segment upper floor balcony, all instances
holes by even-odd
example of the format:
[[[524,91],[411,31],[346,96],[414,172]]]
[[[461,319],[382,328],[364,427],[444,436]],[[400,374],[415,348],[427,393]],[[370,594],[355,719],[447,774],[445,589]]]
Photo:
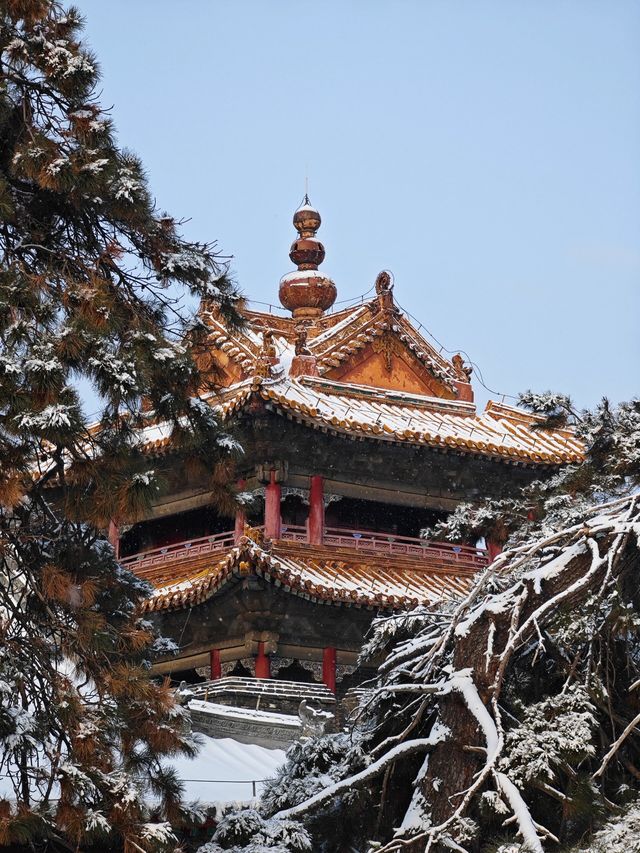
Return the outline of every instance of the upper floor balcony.
[[[335,527],[325,527],[320,542],[310,542],[308,528],[301,525],[281,525],[279,538],[271,540],[276,552],[278,547],[295,543],[309,547],[333,550],[337,553],[345,550],[367,556],[414,561],[416,569],[447,570],[457,574],[469,574],[485,567],[489,561],[488,551],[483,548],[365,530]],[[164,567],[173,575],[172,569],[207,555],[222,554],[238,543],[241,532],[236,529],[183,541],[131,555],[121,559],[122,564],[130,568],[140,577],[151,576],[158,578],[158,569]],[[251,530],[265,531],[263,526]]]

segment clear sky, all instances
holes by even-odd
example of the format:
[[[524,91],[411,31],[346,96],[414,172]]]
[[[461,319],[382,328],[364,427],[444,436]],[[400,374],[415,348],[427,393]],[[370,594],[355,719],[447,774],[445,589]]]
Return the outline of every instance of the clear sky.
[[[229,255],[241,289],[253,300],[276,303],[279,277],[290,269],[291,215],[303,196],[307,172],[311,199],[324,217],[320,235],[328,252],[322,269],[336,281],[339,301],[367,292],[382,268],[394,272],[396,300],[414,315],[450,350],[465,350],[481,369],[487,386],[510,395],[528,387],[568,392],[582,405],[593,405],[604,393],[616,402],[640,393],[640,3],[621,0],[325,0],[308,4],[281,0],[75,0],[87,18],[87,39],[98,55],[103,71],[103,103],[110,105],[122,144],[142,156],[159,206],[177,218],[190,217],[184,231],[190,238],[213,240]]]

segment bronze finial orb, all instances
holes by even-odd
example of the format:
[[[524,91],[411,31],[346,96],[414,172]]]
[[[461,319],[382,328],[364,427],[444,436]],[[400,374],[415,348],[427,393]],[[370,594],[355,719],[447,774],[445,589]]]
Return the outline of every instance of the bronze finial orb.
[[[325,250],[323,244],[315,238],[306,238],[302,237],[292,243],[289,256],[293,263],[297,265],[299,269],[314,269],[323,262],[325,255]]]
[[[334,281],[316,271],[326,256],[324,246],[315,236],[321,222],[320,214],[309,202],[308,196],[305,195],[303,205],[294,213],[293,223],[300,236],[291,244],[290,257],[298,269],[282,277],[279,289],[279,298],[282,305],[291,312],[295,318],[305,318],[310,320],[319,317],[335,303],[337,293]]]
[[[284,276],[281,280],[279,290],[279,298],[281,303],[286,309],[290,310],[295,318],[315,318],[320,316],[334,304],[337,294],[336,286],[332,280],[313,270],[307,271],[300,270]]]
[[[294,213],[293,220],[294,228],[303,236],[312,236],[319,228],[321,224],[321,217],[318,211],[310,205],[305,204]]]

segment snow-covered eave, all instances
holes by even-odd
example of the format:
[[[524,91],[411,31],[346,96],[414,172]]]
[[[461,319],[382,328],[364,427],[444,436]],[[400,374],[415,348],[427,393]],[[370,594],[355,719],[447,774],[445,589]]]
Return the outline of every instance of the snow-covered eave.
[[[256,395],[274,412],[311,428],[357,440],[369,440],[429,447],[440,452],[491,457],[506,463],[538,467],[551,467],[580,462],[585,450],[571,429],[531,430],[542,419],[520,409],[491,401],[479,416],[473,404],[330,380],[318,377],[288,377],[282,365],[276,365],[276,375],[266,378],[251,376],[217,392],[211,392],[203,397],[223,423],[238,415]],[[149,455],[170,453],[172,425],[167,422],[151,423],[140,431],[138,445]],[[372,423],[370,413],[364,421],[358,418],[359,403],[377,407],[378,417]],[[419,411],[439,419],[436,425],[419,426]],[[308,400],[317,394],[316,405],[311,406]],[[349,412],[348,418],[341,416],[343,410]],[[146,414],[152,422],[153,411]]]
[[[298,717],[274,712],[251,709],[238,706],[229,706],[203,700],[193,699],[188,704],[188,708],[215,716],[228,718],[244,722],[249,721],[282,726],[297,730],[301,728],[301,721]]]
[[[315,575],[311,577],[308,567],[291,557],[280,557],[266,551],[252,540],[248,539],[239,545],[229,550],[225,556],[191,578],[183,578],[174,583],[167,583],[155,589],[152,595],[141,604],[142,612],[175,611],[205,603],[229,582],[251,575],[258,577],[290,594],[321,605],[356,607],[360,609],[389,611],[413,609],[421,604],[432,604],[445,596],[458,595],[465,591],[471,576],[432,568],[427,572],[406,570],[422,583],[421,594],[389,591],[383,592],[363,587],[371,584],[371,577],[366,583],[349,579],[349,567],[345,564],[344,576],[338,578],[333,568],[333,585],[328,584]],[[361,571],[363,570],[362,555],[356,558]],[[406,591],[406,583],[403,579],[399,586]],[[371,561],[376,562],[374,554]]]
[[[365,344],[386,333],[391,333],[403,342],[429,373],[455,393],[459,379],[451,363],[438,352],[432,344],[421,335],[404,313],[391,314],[377,310],[376,300],[372,300],[360,306],[366,310],[354,314],[321,335],[310,340],[310,350],[317,356],[321,374],[330,371],[334,366],[333,360],[344,350],[355,351]]]
[[[329,433],[353,438],[425,446],[444,452],[455,452],[493,458],[511,464],[529,465],[534,467],[562,465],[582,461],[583,448],[573,435],[556,431],[540,431],[532,434],[524,421],[512,425],[509,418],[498,419],[491,415],[474,416],[474,410],[448,411],[438,398],[423,398],[437,407],[436,416],[449,419],[445,427],[436,427],[435,433],[428,429],[408,428],[403,422],[417,419],[406,411],[410,403],[386,398],[382,395],[373,402],[385,405],[387,413],[382,412],[374,423],[358,420],[357,412],[349,413],[348,419],[331,410],[332,393],[328,394],[317,385],[323,380],[305,378],[301,381],[286,377],[282,382],[274,381],[259,385],[259,393],[272,410],[298,422]],[[304,395],[310,392],[318,395],[315,406],[311,406],[304,401]],[[336,390],[333,395],[337,403],[341,396],[349,403],[350,393],[340,395]],[[456,426],[458,416],[462,430],[458,432]],[[326,411],[322,411],[321,402],[326,402]],[[357,386],[344,386],[349,391]],[[476,430],[480,437],[472,438]]]

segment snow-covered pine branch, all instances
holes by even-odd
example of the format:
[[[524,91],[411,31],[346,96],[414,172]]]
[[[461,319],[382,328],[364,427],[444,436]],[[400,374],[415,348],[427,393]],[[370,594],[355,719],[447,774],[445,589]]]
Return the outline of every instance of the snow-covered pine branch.
[[[296,745],[280,776],[297,780],[295,800],[282,809],[267,788],[262,805],[262,819],[298,821],[312,837],[315,850],[332,850],[337,843],[364,852],[471,850],[476,842],[503,841],[504,849],[542,851],[551,842],[570,843],[592,828],[595,814],[604,825],[635,798],[634,786],[640,775],[640,741],[636,688],[640,675],[640,591],[640,495],[630,495],[593,508],[576,523],[514,548],[481,574],[466,597],[431,608],[377,620],[367,646],[372,654],[388,651],[376,684],[367,692],[351,734],[336,735],[336,749],[319,776],[310,771],[317,752],[313,741]],[[637,815],[632,806],[621,823],[632,828]],[[344,738],[358,746],[353,758],[347,756]],[[314,782],[305,799],[305,766]],[[601,837],[618,837],[616,829]]]

